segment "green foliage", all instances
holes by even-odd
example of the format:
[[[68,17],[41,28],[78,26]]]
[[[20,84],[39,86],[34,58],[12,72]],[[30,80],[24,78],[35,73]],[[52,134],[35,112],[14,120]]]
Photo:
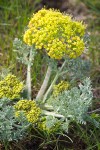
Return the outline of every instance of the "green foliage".
[[[90,0],[92,1],[88,0],[84,0],[81,2],[83,2],[88,6],[91,11],[97,15],[100,15],[100,1],[98,0]]]
[[[97,72],[96,69],[97,68],[100,66],[100,41],[99,43],[100,39],[100,35],[99,37],[100,32],[100,28],[98,29],[95,28],[99,26],[100,25],[97,26],[92,19],[93,22],[91,22],[91,27],[93,24],[93,28],[92,26],[90,30],[91,32],[90,38],[89,49],[89,53],[92,64],[92,68],[95,69],[95,74]],[[96,66],[98,67],[95,67]]]
[[[99,150],[100,148],[100,139],[99,141],[100,137],[100,128],[98,128],[91,122],[92,123],[87,123],[87,124],[86,126],[78,124],[78,123],[71,124],[70,126],[69,133],[73,141],[73,149],[74,149],[76,144],[75,143],[75,142],[80,143],[82,144],[79,145],[78,143],[78,148],[84,150],[82,149],[93,150]]]
[[[19,39],[15,38],[14,42],[13,43],[13,47],[15,52],[17,53],[17,57],[16,57],[18,61],[22,63],[23,64],[28,65],[30,62],[31,66],[33,63],[32,62],[34,58],[34,57],[36,54],[35,48],[33,46],[29,46],[24,43]],[[29,60],[29,56],[31,56],[31,57]],[[31,51],[31,55],[30,54]]]
[[[47,116],[42,118],[41,117],[40,123],[39,121],[38,126],[39,130],[45,133],[49,136],[51,135],[55,135],[59,133],[60,133],[61,129],[61,123],[58,119],[53,117],[54,116]]]
[[[22,114],[21,118],[17,119],[15,116],[15,112],[13,108],[14,107],[10,105],[11,101],[9,99],[3,98],[5,99],[0,99],[0,142],[2,142],[5,146],[6,147],[9,142],[12,141],[17,141],[27,135],[27,132],[26,132],[29,127],[30,124],[27,122],[23,115]]]
[[[64,69],[66,69],[67,73],[69,76],[71,80],[82,79],[88,76],[89,76],[91,64],[89,60],[83,60],[80,56],[79,58],[73,59],[69,59],[67,58],[66,62],[67,60],[66,65]]]
[[[85,118],[87,122],[92,123],[90,124],[96,128],[100,129],[100,115],[98,114],[92,113],[94,114],[88,115],[86,115]]]
[[[52,96],[47,100],[48,104],[53,106],[54,112],[57,114],[54,114],[55,118],[57,115],[62,118],[61,121],[63,121],[67,122],[67,124],[72,121],[76,121],[83,124],[86,124],[85,118],[86,112],[87,114],[88,109],[91,105],[92,99],[93,97],[91,89],[91,83],[89,78],[86,78],[81,85],[80,83],[79,86],[80,87],[74,87],[70,90],[66,91],[64,91],[56,97]],[[66,125],[66,129],[68,132],[68,125]],[[53,116],[53,114],[49,114],[48,112],[48,115],[52,115]],[[60,116],[61,115],[63,116]],[[52,120],[51,121],[52,123]]]
[[[0,0],[0,35],[0,61],[1,59],[0,66],[0,70],[1,72],[2,68],[8,69],[9,68],[11,72],[12,72],[18,76],[18,77],[22,77],[22,79],[24,78],[23,74],[25,74],[25,66],[21,64],[19,64],[16,60],[16,53],[13,52],[13,45],[11,41],[12,41],[17,37],[23,38],[22,37],[22,36],[24,29],[28,22],[29,18],[33,12],[37,11],[39,8],[40,7],[39,4],[41,1],[42,0],[31,0],[27,1],[27,0],[22,1],[18,0],[10,0],[8,1],[4,0]],[[36,76],[35,72],[33,77],[34,83],[36,83],[37,79],[36,80]],[[38,64],[36,67],[36,71],[39,72],[40,68],[40,67]],[[42,58],[38,57],[38,61],[40,61],[40,59]],[[32,68],[35,70],[35,67]]]
[[[86,19],[86,20],[88,23],[88,30],[90,35],[89,50],[90,53],[89,54],[90,60],[91,58],[92,66],[93,68],[97,68],[95,66],[99,67],[98,66],[100,65],[100,41],[99,43],[100,39],[100,35],[99,37],[100,33],[100,0],[85,0],[81,1],[86,4],[85,5],[88,7],[88,11],[89,15]]]

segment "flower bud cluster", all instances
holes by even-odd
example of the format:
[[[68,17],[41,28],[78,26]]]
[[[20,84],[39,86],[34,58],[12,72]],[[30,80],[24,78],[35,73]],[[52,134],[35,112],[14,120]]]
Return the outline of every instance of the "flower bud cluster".
[[[24,114],[28,121],[28,122],[33,123],[37,122],[37,121],[39,118],[40,113],[41,113],[40,109],[36,104],[34,100],[19,100],[14,106],[16,112],[15,115],[17,118],[19,116],[22,111],[23,113]]]
[[[67,56],[71,58],[75,58],[81,55],[84,50],[85,45],[83,39],[83,38],[85,31],[85,25],[82,24],[82,22],[80,22],[72,20],[70,16],[60,12],[56,10],[51,9],[47,10],[44,7],[43,9],[39,11],[35,14],[33,14],[32,18],[31,18],[29,23],[28,28],[25,33],[23,39],[25,43],[31,46],[31,45],[35,45],[36,49],[41,50],[44,52],[52,58],[56,59],[60,59],[65,56]]]
[[[0,81],[0,98],[5,97],[11,99],[11,100],[14,99],[20,98],[20,93],[24,87],[23,83],[18,80],[17,77],[11,74],[8,74],[4,79]]]
[[[68,89],[70,85],[69,84],[69,83],[65,81],[61,81],[59,84],[55,85],[54,84],[53,91],[53,96],[58,96],[59,94],[60,93]]]

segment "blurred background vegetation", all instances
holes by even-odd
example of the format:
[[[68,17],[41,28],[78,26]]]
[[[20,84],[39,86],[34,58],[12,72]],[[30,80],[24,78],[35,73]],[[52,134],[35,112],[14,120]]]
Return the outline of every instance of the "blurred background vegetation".
[[[34,12],[36,12],[45,6],[47,8],[51,8],[60,9],[61,12],[65,12],[70,14],[75,18],[78,20],[83,20],[87,25],[87,33],[89,41],[88,47],[87,54],[84,59],[89,59],[91,62],[91,69],[90,76],[92,81],[93,87],[94,98],[95,106],[93,107],[97,108],[100,107],[100,0],[8,0],[0,0],[0,75],[1,78],[2,76],[10,71],[22,79],[25,79],[26,71],[26,69],[24,65],[18,63],[16,59],[16,55],[13,51],[13,39],[18,38],[22,39],[23,34],[26,27],[31,16]],[[76,145],[76,150],[79,146],[79,150],[83,149],[81,143],[83,143],[89,147],[87,150],[100,150],[100,144],[99,140],[100,138],[99,131],[91,126],[92,125],[89,125],[85,128],[81,126],[75,125],[77,126],[73,127],[73,131],[70,131],[71,138],[72,138],[74,142],[73,145],[71,142],[71,148],[74,149]],[[45,66],[42,66],[42,60],[40,55],[38,55],[34,63],[32,70],[33,74],[32,73],[33,93],[34,95],[39,88],[40,84],[40,82],[42,82],[41,76],[44,76],[44,72]],[[65,149],[61,147],[61,150],[67,150]],[[70,143],[69,146],[70,148]]]

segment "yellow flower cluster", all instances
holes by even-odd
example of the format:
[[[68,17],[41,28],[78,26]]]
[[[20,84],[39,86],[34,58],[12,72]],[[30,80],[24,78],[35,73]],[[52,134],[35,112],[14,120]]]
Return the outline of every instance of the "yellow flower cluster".
[[[60,93],[68,89],[70,85],[69,84],[69,83],[65,81],[61,81],[59,84],[55,85],[54,84],[53,91],[53,96],[58,96],[59,94]]]
[[[50,130],[46,127],[46,121],[45,120],[38,123],[38,128],[42,130],[46,131]]]
[[[44,8],[43,8],[35,14],[33,14],[32,18],[31,18],[29,23],[28,28],[25,33],[23,39],[26,44],[30,45],[30,46],[34,44],[36,48],[36,49],[43,50],[43,52],[45,52],[52,58],[56,59],[60,59],[65,56],[67,56],[71,58],[75,58],[81,55],[84,50],[85,45],[83,39],[83,38],[85,31],[85,25],[82,24],[82,22],[80,22],[72,20],[70,16],[60,12],[56,10],[51,9],[47,10]]]
[[[40,113],[41,112],[39,107],[36,105],[35,101],[31,100],[19,100],[14,106],[16,112],[15,115],[17,118],[19,116],[21,112],[23,112],[28,121],[29,122],[34,123],[38,120]]]
[[[12,100],[13,99],[20,98],[20,93],[22,90],[24,86],[23,83],[18,80],[17,77],[11,74],[8,74],[4,79],[0,81],[0,98],[6,97]]]
[[[42,121],[38,123],[38,128],[41,130],[46,132],[50,134],[51,133],[53,133],[57,131],[58,129],[59,131],[60,126],[60,122],[58,123],[54,123],[56,124],[52,127],[48,128],[46,125],[46,119],[42,120]]]

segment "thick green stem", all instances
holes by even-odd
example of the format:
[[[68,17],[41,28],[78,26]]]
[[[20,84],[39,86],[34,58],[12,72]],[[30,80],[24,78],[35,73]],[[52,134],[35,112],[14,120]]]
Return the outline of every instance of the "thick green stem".
[[[45,78],[41,87],[37,95],[36,100],[41,99],[43,96],[45,92],[48,85],[48,84],[51,74],[52,71],[51,66],[48,66],[47,72],[46,73]]]
[[[45,94],[43,99],[43,103],[46,101],[47,97],[50,93],[52,90],[53,86],[56,82],[60,74],[66,63],[66,59],[57,73],[55,77],[50,86]]]

